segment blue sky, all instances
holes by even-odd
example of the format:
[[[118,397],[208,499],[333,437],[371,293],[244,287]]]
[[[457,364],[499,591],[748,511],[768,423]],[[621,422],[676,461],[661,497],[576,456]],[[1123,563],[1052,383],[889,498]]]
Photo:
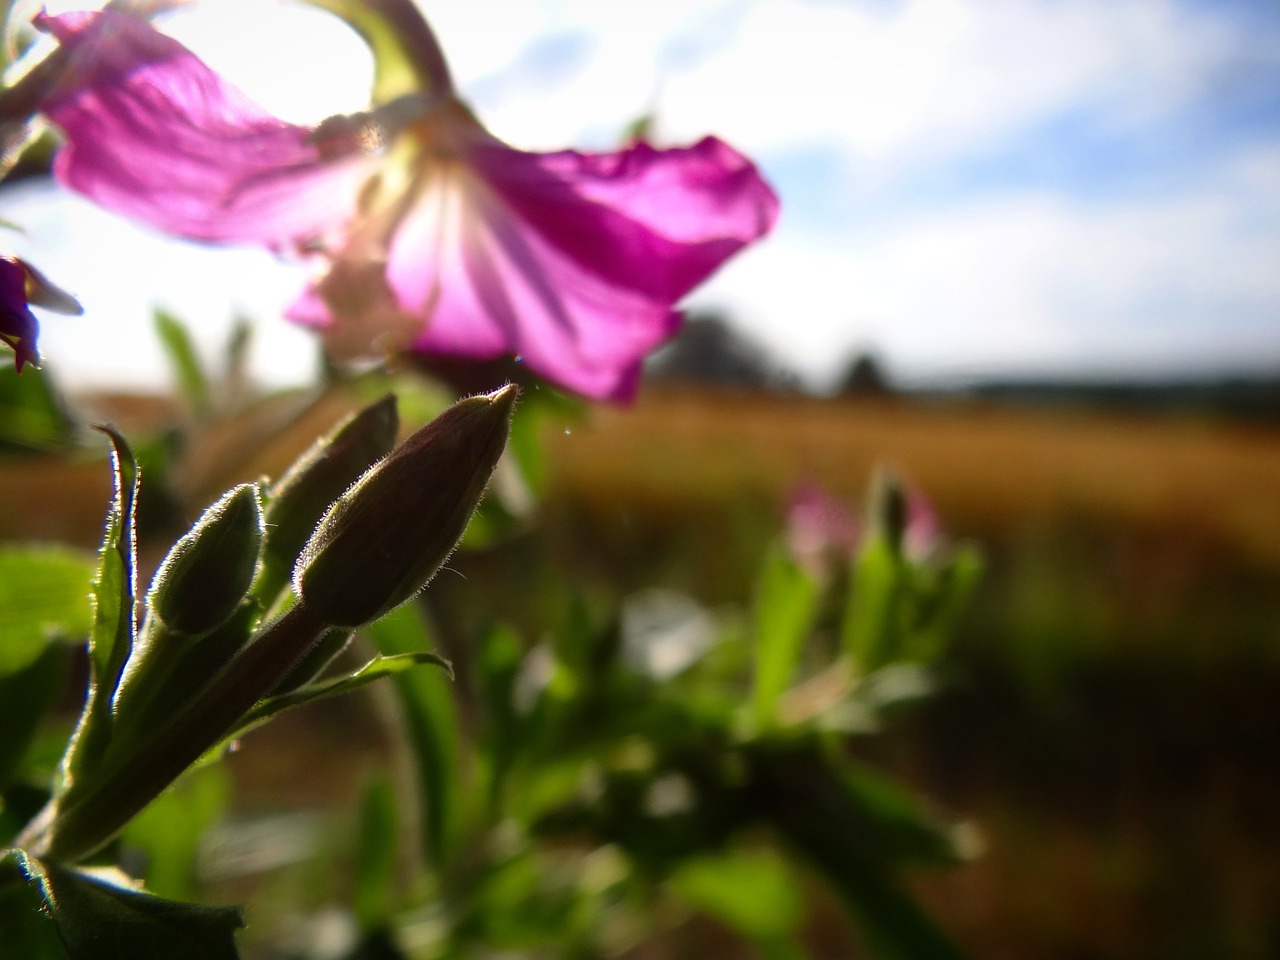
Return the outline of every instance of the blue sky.
[[[898,377],[916,381],[979,375],[1151,375],[1171,372],[1280,371],[1280,5],[1271,0],[634,0],[471,0],[465,3],[426,3],[461,85],[494,132],[527,149],[608,148],[631,119],[650,114],[658,141],[680,144],[714,132],[755,158],[783,197],[783,216],[776,234],[726,267],[689,304],[730,309],[737,322],[820,387],[833,381],[855,350],[874,347]],[[86,319],[46,321],[45,351],[57,368],[102,378],[108,365],[133,382],[155,368],[144,315],[153,299],[193,317],[212,347],[233,307],[263,319],[259,369],[275,378],[305,377],[314,355],[307,337],[271,318],[300,282],[300,273],[257,251],[208,251],[160,242],[84,205],[29,196],[6,201],[1,214],[28,227],[22,249],[87,303]],[[357,43],[328,18],[264,0],[212,0],[223,19],[184,14],[169,27],[269,107],[289,119],[310,120],[363,106],[369,68]],[[281,28],[302,39],[286,54],[274,47]],[[132,349],[118,348],[123,327]]]

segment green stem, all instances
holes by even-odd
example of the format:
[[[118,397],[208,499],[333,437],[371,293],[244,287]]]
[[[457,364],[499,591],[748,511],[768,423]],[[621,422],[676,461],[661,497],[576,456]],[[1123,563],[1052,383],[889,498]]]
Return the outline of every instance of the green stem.
[[[50,804],[14,844],[40,857],[63,863],[77,863],[100,848],[201,756],[219,744],[253,705],[275,687],[330,628],[297,604],[266,628],[229,662],[171,723],[104,770],[80,790],[76,784]]]

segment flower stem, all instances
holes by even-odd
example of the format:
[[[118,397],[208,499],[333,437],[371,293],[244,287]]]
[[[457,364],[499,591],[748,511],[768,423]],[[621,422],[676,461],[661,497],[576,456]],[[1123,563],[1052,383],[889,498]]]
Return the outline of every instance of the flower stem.
[[[82,790],[75,784],[34,820],[15,844],[41,857],[64,863],[78,862],[99,849],[192,764],[223,740],[255,702],[270,692],[330,628],[299,605],[295,605],[245,646],[168,726],[158,731],[93,778]]]

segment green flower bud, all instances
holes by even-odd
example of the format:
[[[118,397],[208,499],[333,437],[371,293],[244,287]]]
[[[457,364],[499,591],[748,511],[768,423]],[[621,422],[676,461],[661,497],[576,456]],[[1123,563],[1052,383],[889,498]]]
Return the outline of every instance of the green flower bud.
[[[510,385],[497,391],[461,400],[428,424],[367,473],[331,507],[302,552],[294,572],[294,588],[303,609],[329,625],[352,629],[371,622],[416,595],[441,566],[457,543],[482,496],[506,443],[517,390]]]
[[[149,613],[171,631],[189,636],[200,636],[212,631],[230,618],[248,592],[256,570],[264,531],[264,521],[257,485],[244,484],[234,488],[206,510],[190,531],[177,542],[161,564],[152,582],[147,599]]]
[[[389,395],[343,421],[309,448],[270,489],[265,515],[267,530],[259,577],[254,594],[268,607],[287,583],[297,558],[329,506],[365,472],[393,449],[398,427],[398,418],[395,395]]]

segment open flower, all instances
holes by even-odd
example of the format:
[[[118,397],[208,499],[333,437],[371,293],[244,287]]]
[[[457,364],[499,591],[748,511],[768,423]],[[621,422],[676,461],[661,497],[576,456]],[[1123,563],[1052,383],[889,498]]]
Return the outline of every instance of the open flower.
[[[14,350],[15,369],[20,373],[26,364],[39,365],[37,344],[39,329],[37,320],[31,311],[29,304],[36,304],[60,313],[78,314],[82,311],[75,299],[52,283],[33,267],[21,260],[6,256],[0,256],[0,339]]]
[[[289,311],[291,319],[322,329],[331,352],[343,357],[409,348],[433,356],[481,360],[514,354],[547,379],[587,396],[624,399],[633,392],[644,355],[674,333],[680,323],[674,305],[730,256],[769,230],[777,216],[777,198],[750,162],[714,137],[682,149],[659,150],[640,142],[613,153],[530,153],[511,148],[488,133],[459,99],[431,31],[411,4],[381,2],[368,9],[392,10],[394,34],[413,38],[405,52],[419,85],[356,117],[333,118],[314,129],[284,123],[259,108],[177,43],[138,19],[119,12],[40,18],[58,37],[73,71],[43,102],[43,111],[67,136],[54,168],[59,180],[102,205],[182,236],[221,242],[256,242],[316,255],[324,271]]]

